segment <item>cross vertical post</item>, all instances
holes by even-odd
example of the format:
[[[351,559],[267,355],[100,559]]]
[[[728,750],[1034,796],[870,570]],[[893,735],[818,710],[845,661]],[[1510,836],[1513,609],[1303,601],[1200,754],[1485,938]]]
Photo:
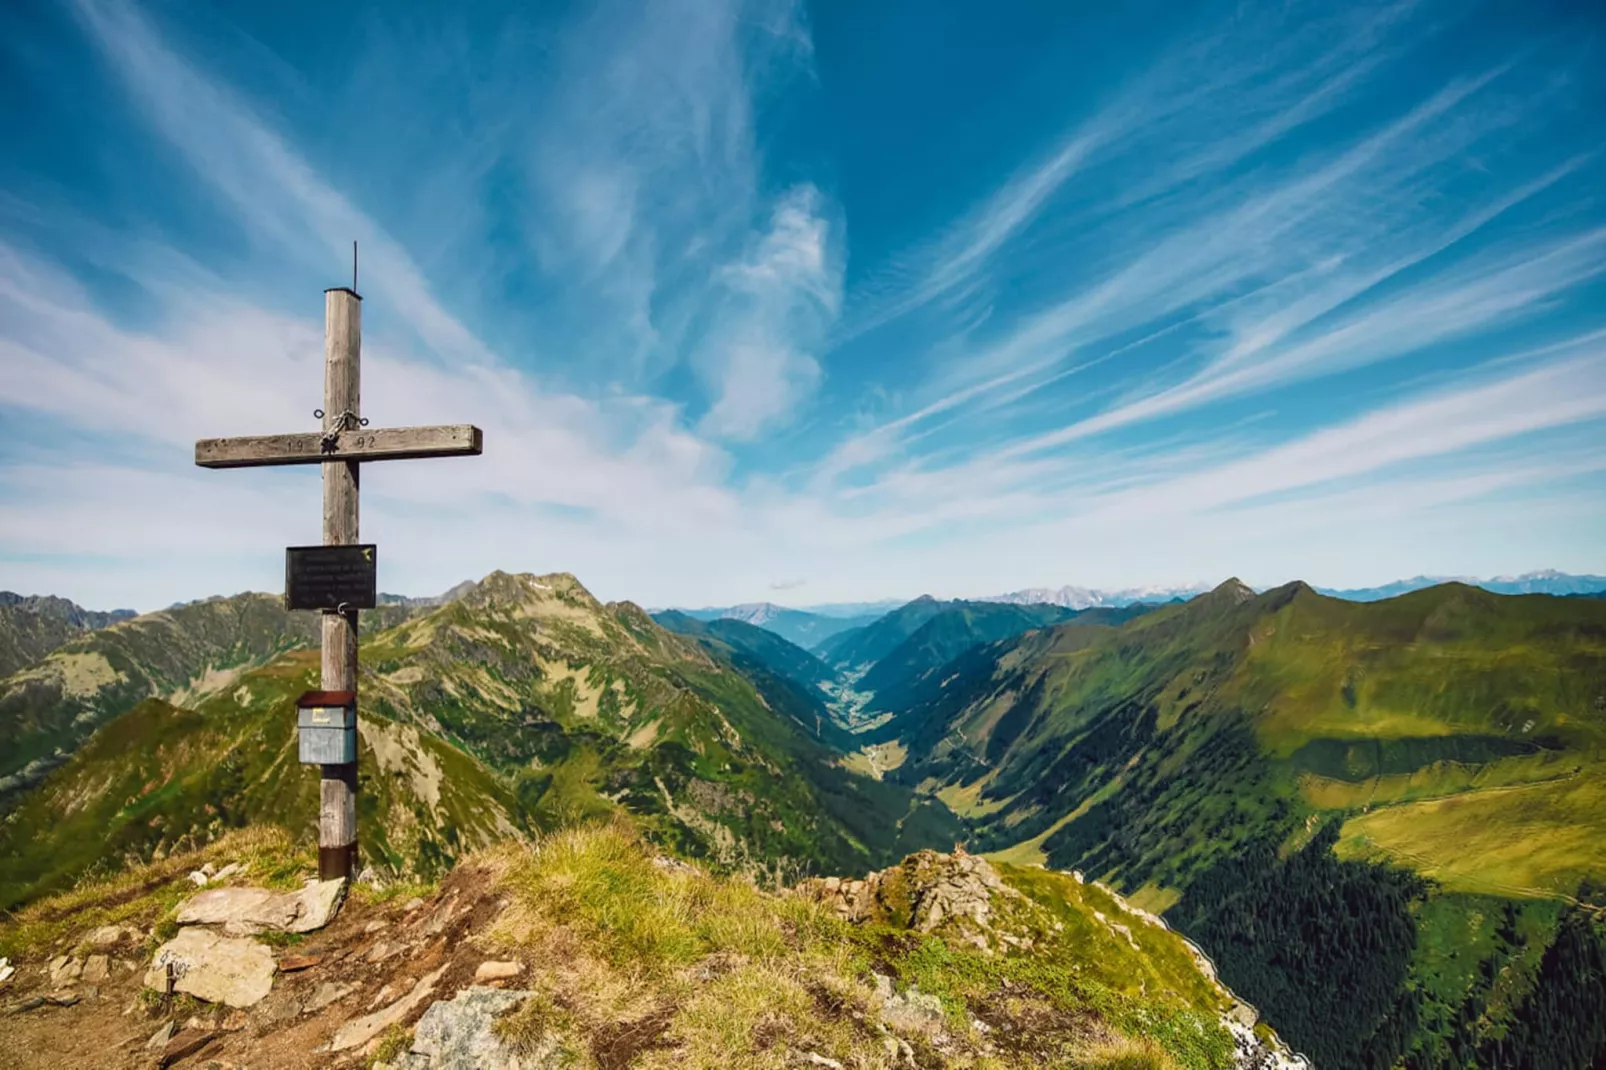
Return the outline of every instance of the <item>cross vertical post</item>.
[[[323,427],[326,435],[360,427],[361,298],[353,289],[333,288],[326,291],[325,377]],[[357,835],[356,815],[357,767],[355,763],[321,766],[319,831],[319,879],[353,878],[356,869]],[[323,505],[322,536],[325,545],[349,545],[359,542],[359,462],[347,460],[330,460],[322,463]],[[357,692],[358,610],[354,608],[323,610],[321,640],[321,686],[325,691]]]

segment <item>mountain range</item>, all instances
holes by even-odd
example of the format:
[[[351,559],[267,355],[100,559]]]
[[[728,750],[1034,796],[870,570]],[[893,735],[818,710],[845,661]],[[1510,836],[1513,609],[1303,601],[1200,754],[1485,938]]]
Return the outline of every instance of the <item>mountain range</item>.
[[[628,813],[658,849],[761,880],[863,872],[918,849],[962,843],[1019,873],[1040,865],[1103,881],[1204,946],[1225,981],[1319,1067],[1589,1066],[1606,1056],[1606,935],[1606,599],[1495,592],[1451,582],[1371,601],[1335,598],[1299,582],[1259,592],[1233,579],[1191,599],[1090,607],[923,597],[804,645],[780,633],[794,611],[752,607],[757,620],[597,602],[573,576],[493,574],[436,599],[398,600],[363,616],[361,766],[365,857],[379,873],[429,879],[473,848]],[[207,844],[238,825],[278,824],[306,842],[316,810],[316,773],[296,763],[291,701],[317,679],[310,615],[286,613],[272,595],[207,600],[79,633],[0,681],[0,908],[11,909],[84,879]],[[1498,582],[1561,584],[1553,574]]]
[[[24,596],[8,591],[0,591],[0,676],[4,676],[38,660],[76,636],[136,616],[133,610],[102,612],[87,610],[66,599],[52,596]]]
[[[766,627],[811,650],[839,631],[868,624],[906,603],[885,601],[866,603],[844,603],[788,608],[767,602],[679,611],[701,620],[731,618]],[[1606,592],[1606,576],[1543,570],[1517,575],[1481,579],[1465,576],[1419,576],[1369,588],[1314,587],[1319,592],[1354,601],[1374,601],[1449,582],[1478,586],[1495,593],[1568,595]],[[1210,583],[1197,583],[1174,586],[1158,585],[1110,589],[1075,586],[1027,588],[1003,594],[974,597],[968,601],[1031,605],[1053,605],[1075,610],[1099,607],[1122,607],[1135,604],[1159,604],[1192,598],[1211,589]],[[813,622],[808,617],[825,617],[829,621]]]
[[[883,606],[852,607],[856,612],[829,614],[815,610],[798,610],[763,602],[720,608],[708,608],[696,610],[669,610],[663,612],[677,612],[688,618],[706,621],[730,619],[765,628],[806,649],[813,649],[837,634],[873,622],[898,603]]]
[[[489,839],[628,809],[681,853],[735,868],[850,869],[886,863],[915,848],[953,842],[960,828],[940,801],[848,773],[818,739],[822,711],[779,676],[749,678],[701,645],[663,629],[631,603],[599,604],[573,577],[494,574],[436,607],[390,607],[364,615],[360,681],[364,696],[359,760],[376,774],[363,789],[370,857],[389,872],[428,874]],[[0,833],[0,906],[15,903],[112,863],[164,854],[239,825],[271,820],[303,829],[315,813],[316,774],[295,763],[294,697],[316,686],[315,615],[287,613],[271,595],[242,595],[135,618],[68,644],[39,663],[0,682],[0,726],[10,799]]]

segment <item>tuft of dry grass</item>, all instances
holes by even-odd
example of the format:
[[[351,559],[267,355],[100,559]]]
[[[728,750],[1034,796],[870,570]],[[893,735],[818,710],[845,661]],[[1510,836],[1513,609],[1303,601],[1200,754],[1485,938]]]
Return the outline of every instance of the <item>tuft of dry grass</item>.
[[[1149,1039],[1118,1036],[1090,1045],[1081,1052],[1075,1064],[1081,1070],[1180,1070],[1178,1064],[1160,1045]]]
[[[308,848],[296,846],[287,832],[273,826],[255,826],[229,832],[210,844],[102,878],[85,881],[73,889],[37,901],[14,913],[0,913],[0,956],[22,961],[49,957],[89,930],[106,925],[131,925],[154,932],[157,939],[167,930],[162,924],[177,904],[196,891],[187,874],[210,862],[219,865],[240,861],[253,884],[292,889],[307,872],[316,872],[315,859]]]

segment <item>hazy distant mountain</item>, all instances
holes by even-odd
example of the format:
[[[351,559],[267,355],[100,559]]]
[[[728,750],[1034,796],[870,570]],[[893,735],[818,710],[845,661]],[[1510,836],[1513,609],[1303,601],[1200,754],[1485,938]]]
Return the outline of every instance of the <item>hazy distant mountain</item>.
[[[965,605],[962,601],[940,601],[929,595],[924,595],[862,626],[844,631],[819,647],[815,652],[827,663],[843,669],[873,665],[889,654],[931,619],[944,611]]]
[[[1051,604],[1018,605],[1003,603],[957,602],[929,618],[895,648],[879,659],[857,684],[859,690],[873,693],[870,710],[897,712],[917,703],[920,688],[927,684],[953,660],[975,646],[1015,637],[1030,630],[1074,622],[1107,627],[1120,624],[1155,607],[1146,604],[1074,610]]]
[[[41,659],[67,642],[83,634],[135,616],[135,611],[126,609],[103,612],[88,610],[67,599],[53,596],[25,596],[8,591],[0,591],[0,678]]]
[[[651,612],[678,612],[697,620],[731,619],[764,628],[798,646],[811,650],[838,633],[867,624],[879,618],[886,610],[875,610],[847,615],[839,615],[782,607],[766,601],[727,607],[707,607],[699,609],[669,610],[655,610]],[[873,607],[880,603],[861,604]],[[828,607],[839,610],[847,606]]]
[[[1374,587],[1350,589],[1315,587],[1318,592],[1351,601],[1376,601],[1451,582],[1480,587],[1493,593],[1571,595],[1606,591],[1606,576],[1569,574],[1554,570],[1542,570],[1515,576],[1502,576],[1485,579],[1466,576],[1419,576]],[[1010,603],[1020,605],[1043,604],[1079,609],[1101,606],[1123,606],[1141,602],[1160,604],[1178,599],[1187,600],[1212,588],[1202,583],[1178,587],[1152,586],[1107,590],[1076,586],[1028,588],[1011,593],[980,598],[975,601]]]
[[[1127,588],[1107,591],[1076,586],[1028,588],[1010,593],[979,598],[974,601],[1023,605],[1046,604],[1077,610],[1099,607],[1119,607],[1140,603],[1161,604],[1178,599],[1186,600],[1211,589],[1209,584],[1198,583],[1184,586],[1150,586]]]
[[[767,670],[810,689],[818,689],[822,683],[833,682],[835,675],[830,668],[811,653],[764,627],[729,617],[703,621],[682,612],[671,610],[650,614],[657,624],[678,634],[711,639],[754,659]]]
[[[1569,574],[1553,570],[1543,570],[1515,576],[1502,576],[1486,579],[1469,577],[1419,576],[1371,588],[1349,589],[1315,588],[1322,593],[1352,601],[1376,601],[1449,582],[1457,582],[1480,587],[1493,593],[1516,594],[1581,595],[1606,591],[1606,576]]]
[[[415,597],[395,594],[380,593],[377,598],[379,605],[397,605],[416,608],[441,606],[457,600],[478,586],[474,580],[465,580],[439,595]]]

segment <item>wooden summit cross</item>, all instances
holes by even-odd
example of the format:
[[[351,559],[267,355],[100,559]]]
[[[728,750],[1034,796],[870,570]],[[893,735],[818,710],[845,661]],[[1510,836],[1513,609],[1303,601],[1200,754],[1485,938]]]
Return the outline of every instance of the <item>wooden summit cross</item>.
[[[358,541],[359,462],[481,454],[482,430],[469,425],[366,429],[360,415],[360,297],[355,290],[355,265],[352,288],[326,289],[326,333],[324,399],[322,432],[199,440],[195,446],[195,464],[208,469],[306,464],[322,464],[323,490],[323,545],[353,547]],[[321,765],[319,836],[319,879],[353,878],[356,867],[356,767],[354,746],[347,762]],[[358,603],[343,601],[323,611],[321,641],[321,685],[327,697],[308,704],[350,705],[354,724],[357,678]],[[303,608],[291,603],[287,565],[287,605]]]

